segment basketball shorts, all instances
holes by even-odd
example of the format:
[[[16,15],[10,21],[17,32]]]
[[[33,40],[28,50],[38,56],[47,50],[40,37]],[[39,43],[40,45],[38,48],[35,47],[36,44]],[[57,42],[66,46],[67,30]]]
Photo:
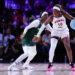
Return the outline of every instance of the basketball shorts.
[[[64,29],[60,30],[52,29],[51,36],[51,37],[55,36],[61,38],[62,39],[66,37],[69,37],[69,29]]]

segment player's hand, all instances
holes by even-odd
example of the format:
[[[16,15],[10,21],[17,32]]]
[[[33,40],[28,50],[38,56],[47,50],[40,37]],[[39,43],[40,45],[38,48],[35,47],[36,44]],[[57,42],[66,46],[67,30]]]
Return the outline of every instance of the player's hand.
[[[24,34],[23,34],[20,36],[21,40],[24,36]]]
[[[41,40],[37,37],[35,37],[31,40],[34,42],[37,42]]]
[[[48,46],[46,42],[43,42],[44,47],[45,46]]]

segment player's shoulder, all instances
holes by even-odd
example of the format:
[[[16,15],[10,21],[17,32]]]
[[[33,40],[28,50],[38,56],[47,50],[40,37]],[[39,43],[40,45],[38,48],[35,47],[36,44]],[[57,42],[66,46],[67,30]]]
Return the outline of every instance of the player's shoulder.
[[[40,19],[36,19],[32,22],[40,23]]]

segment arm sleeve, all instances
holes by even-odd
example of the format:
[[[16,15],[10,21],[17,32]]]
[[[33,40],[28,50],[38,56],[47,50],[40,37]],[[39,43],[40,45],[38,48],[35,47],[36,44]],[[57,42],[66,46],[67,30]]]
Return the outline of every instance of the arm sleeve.
[[[39,25],[40,21],[39,20],[35,20],[27,26],[24,30],[23,34],[25,35],[28,30],[34,27],[37,27]]]
[[[38,33],[37,33],[36,37],[39,37],[46,26],[47,25],[42,24],[41,28],[40,28]]]
[[[51,32],[52,30],[52,28],[49,23],[46,27],[47,30]]]

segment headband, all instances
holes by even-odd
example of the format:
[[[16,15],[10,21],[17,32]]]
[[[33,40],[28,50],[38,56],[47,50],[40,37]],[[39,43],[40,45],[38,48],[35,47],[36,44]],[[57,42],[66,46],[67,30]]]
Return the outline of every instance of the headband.
[[[45,11],[45,12],[42,13],[41,17],[45,15],[46,14],[47,14],[49,13]]]
[[[60,11],[60,8],[56,6],[54,6],[53,9],[55,9],[59,11]]]

